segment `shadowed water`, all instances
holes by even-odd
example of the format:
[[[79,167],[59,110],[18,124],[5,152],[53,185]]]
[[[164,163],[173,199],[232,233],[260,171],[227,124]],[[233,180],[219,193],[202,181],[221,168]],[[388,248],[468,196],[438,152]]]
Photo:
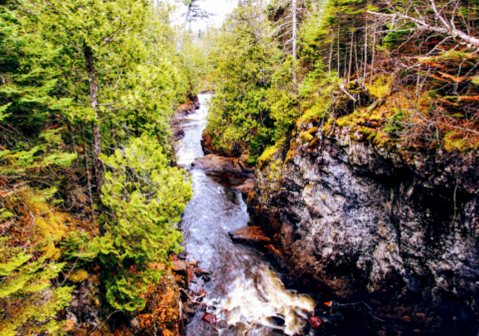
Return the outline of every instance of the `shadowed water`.
[[[249,219],[246,206],[240,194],[223,185],[218,177],[208,176],[204,171],[190,167],[194,158],[204,156],[200,143],[202,132],[206,124],[208,94],[199,95],[201,105],[200,109],[180,121],[185,134],[184,138],[178,142],[176,150],[177,162],[179,166],[189,170],[193,181],[194,197],[188,204],[179,227],[184,231],[184,243],[189,259],[199,261],[199,267],[213,272],[213,278],[210,282],[197,284],[205,289],[207,294],[203,302],[208,305],[208,311],[215,315],[217,321],[224,320],[230,325],[243,323],[251,328],[248,335],[300,334],[307,317],[306,312],[313,312],[314,302],[309,297],[286,290],[278,275],[256,250],[232,242],[227,232],[246,226]],[[187,328],[187,335],[206,335],[200,328],[200,316],[196,316]],[[234,335],[234,331],[222,329],[219,335]]]

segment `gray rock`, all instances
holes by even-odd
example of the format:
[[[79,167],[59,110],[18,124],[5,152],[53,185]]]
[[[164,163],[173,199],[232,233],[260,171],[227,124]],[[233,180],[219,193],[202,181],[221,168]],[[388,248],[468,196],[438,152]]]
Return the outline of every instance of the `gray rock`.
[[[439,311],[446,297],[452,299],[467,319],[477,320],[479,308],[476,299],[479,295],[479,160],[475,157],[465,157],[405,150],[392,152],[367,143],[354,141],[347,130],[343,130],[330,139],[321,134],[313,147],[306,149],[296,144],[300,141],[292,139],[291,146],[275,153],[268,164],[256,168],[255,189],[248,201],[253,225],[259,225],[272,240],[274,246],[283,252],[284,260],[290,271],[330,287],[340,299],[346,300],[365,293],[383,303],[386,310],[400,304],[405,305],[408,295],[412,294],[425,307]],[[419,304],[410,308],[433,321],[429,327],[439,334],[445,334],[433,313],[423,314]],[[289,149],[294,150],[294,156],[284,163]]]

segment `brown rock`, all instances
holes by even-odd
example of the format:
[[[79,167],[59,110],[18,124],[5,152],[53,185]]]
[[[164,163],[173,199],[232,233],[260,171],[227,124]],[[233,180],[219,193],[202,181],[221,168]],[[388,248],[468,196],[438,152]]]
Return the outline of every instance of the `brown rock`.
[[[209,275],[210,273],[209,271],[201,269],[202,268],[196,268],[194,271],[195,275],[198,277],[202,276],[203,275]]]
[[[254,190],[254,179],[252,178],[250,178],[246,180],[245,181],[242,185],[232,187],[232,189],[233,189],[241,193],[246,196],[247,195]]]
[[[236,242],[243,243],[249,243],[255,245],[265,245],[270,243],[270,238],[268,238],[259,226],[245,226],[245,227],[229,232],[231,239]]]
[[[186,277],[187,285],[189,285],[191,281],[195,278],[194,271],[195,270],[191,268],[187,268],[186,273]]]
[[[171,269],[175,272],[178,273],[185,274],[186,272],[186,264],[184,261],[178,260],[174,260],[172,263]]]
[[[197,267],[198,265],[198,261],[194,260],[190,260],[188,263],[188,266],[193,267]]]
[[[209,313],[208,313],[204,314],[204,315],[202,319],[206,322],[212,325],[215,325],[216,323],[216,317],[213,315]]]
[[[212,154],[216,152],[216,147],[215,149],[212,145],[212,141],[211,136],[207,134],[204,132],[202,136],[201,143],[203,149],[203,153],[204,151],[205,155]]]
[[[203,157],[197,158],[194,161],[192,165],[197,168],[205,170],[207,172],[229,172],[239,174],[252,174],[252,169],[249,169],[243,165],[239,164],[238,159],[225,157],[213,154],[210,154]]]

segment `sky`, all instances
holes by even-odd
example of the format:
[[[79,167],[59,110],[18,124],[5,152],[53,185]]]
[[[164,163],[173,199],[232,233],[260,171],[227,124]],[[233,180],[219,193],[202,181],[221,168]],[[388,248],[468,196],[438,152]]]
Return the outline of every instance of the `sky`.
[[[200,8],[209,13],[214,14],[210,18],[191,23],[191,27],[192,31],[205,30],[207,26],[213,26],[219,28],[222,24],[227,14],[233,11],[236,7],[238,3],[238,0],[199,0],[196,2]],[[173,18],[173,22],[175,25],[178,24],[182,26],[184,23],[184,15],[186,12],[186,7],[178,0],[177,4],[179,8],[177,13]],[[173,0],[168,0],[169,3],[176,2]]]

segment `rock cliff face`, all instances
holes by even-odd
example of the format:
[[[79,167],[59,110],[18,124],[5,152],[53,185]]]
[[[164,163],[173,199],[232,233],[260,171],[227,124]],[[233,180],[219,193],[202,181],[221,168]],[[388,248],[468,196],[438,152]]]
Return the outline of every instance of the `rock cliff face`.
[[[477,157],[464,158],[448,153],[431,153],[394,148],[386,150],[366,142],[356,141],[348,128],[336,130],[335,134],[327,137],[311,123],[304,132],[291,140],[290,148],[279,148],[257,166],[255,187],[248,200],[253,225],[260,225],[273,242],[269,249],[280,256],[288,269],[306,281],[329,288],[339,301],[366,299],[385,319],[404,324],[412,334],[429,334],[448,335],[453,332],[476,335],[478,330],[479,260],[479,166]]]

